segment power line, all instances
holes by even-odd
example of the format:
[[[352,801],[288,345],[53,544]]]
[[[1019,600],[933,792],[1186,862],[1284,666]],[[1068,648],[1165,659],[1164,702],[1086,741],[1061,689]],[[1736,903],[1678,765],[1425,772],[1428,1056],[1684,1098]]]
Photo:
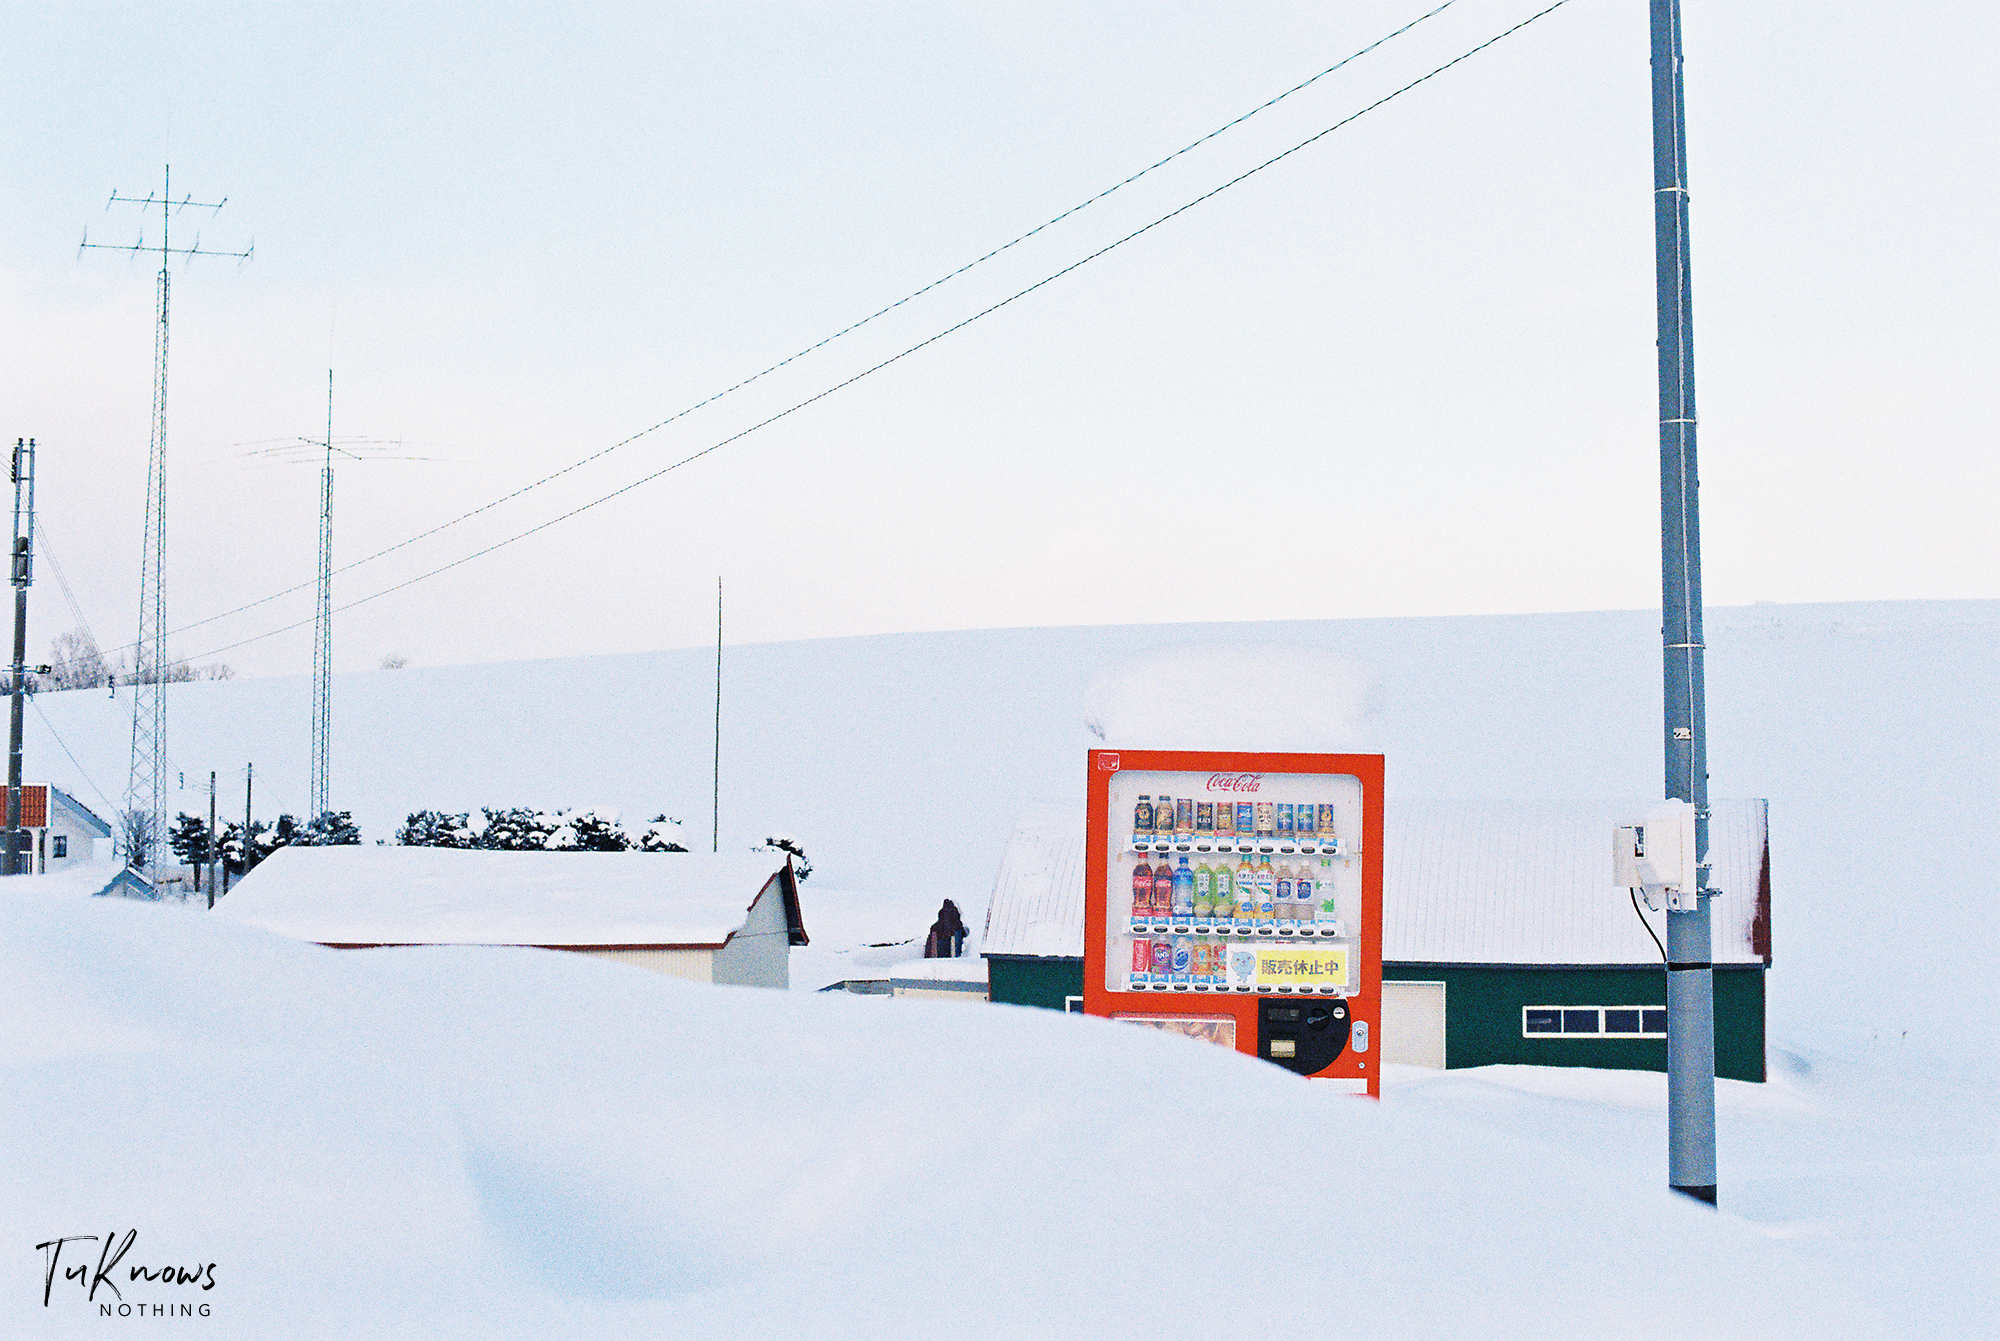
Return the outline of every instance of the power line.
[[[1301,151],[1563,7],[1570,0],[1557,0],[1552,4],[1300,142],[1044,278],[820,392],[658,470],[527,529],[420,574],[336,608],[336,614],[356,608],[476,560],[561,523],[652,482],[837,393],[1041,289]],[[199,654],[204,657],[218,655],[316,622],[308,618]]]
[[[51,736],[70,760],[77,772],[105,804],[113,820],[118,816],[119,807],[103,791],[88,774],[56,730],[47,715],[31,697],[29,701]]]
[[[433,536],[542,487],[690,415],[811,354],[1008,251],[1245,122],[1402,35],[1452,6],[1457,0],[1448,0],[1346,57],[1133,174],[939,278],[760,371],[602,449],[460,515],[335,569],[336,574],[348,572]],[[175,635],[213,623],[314,586],[311,580],[171,630]]]

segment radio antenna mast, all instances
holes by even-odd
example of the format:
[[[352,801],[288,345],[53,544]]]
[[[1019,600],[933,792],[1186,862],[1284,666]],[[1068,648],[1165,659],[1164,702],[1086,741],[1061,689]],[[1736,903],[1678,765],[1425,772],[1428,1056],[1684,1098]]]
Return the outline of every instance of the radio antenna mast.
[[[164,578],[170,265],[172,256],[227,256],[248,261],[254,252],[254,244],[241,253],[201,249],[198,232],[192,247],[173,248],[169,229],[173,215],[185,207],[219,211],[227,201],[195,202],[189,196],[177,202],[171,200],[170,165],[163,171],[163,186],[159,196],[125,197],[114,191],[106,205],[129,203],[148,209],[158,204],[163,228],[157,245],[149,245],[142,234],[132,245],[90,244],[86,230],[79,248],[161,254],[157,288],[153,402],[141,579],[139,629],[135,649],[132,746],[120,833],[127,864],[145,871],[157,890],[161,851],[167,837],[164,683],[169,664],[165,653]]]

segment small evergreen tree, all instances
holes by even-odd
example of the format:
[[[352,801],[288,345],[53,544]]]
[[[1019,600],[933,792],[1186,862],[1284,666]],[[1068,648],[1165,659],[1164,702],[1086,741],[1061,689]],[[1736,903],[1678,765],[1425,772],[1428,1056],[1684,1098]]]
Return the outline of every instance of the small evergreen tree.
[[[464,849],[476,846],[467,813],[450,814],[437,811],[425,810],[410,814],[405,823],[396,833],[394,840],[399,845],[436,847]]]
[[[569,839],[562,850],[613,852],[629,850],[632,846],[632,841],[620,825],[615,814],[606,816],[595,810],[586,810],[577,814],[565,816]]]
[[[177,815],[175,822],[169,831],[168,842],[171,849],[184,865],[198,869],[209,857],[209,835],[207,822],[200,817],[183,812]]]
[[[474,846],[484,850],[511,851],[537,851],[546,849],[548,837],[556,826],[542,813],[524,808],[495,809],[482,807],[483,823],[475,837]]]
[[[655,816],[638,838],[634,846],[639,850],[649,852],[687,852],[686,848],[674,840],[680,821],[661,814]]]
[[[270,849],[263,841],[269,832],[270,825],[253,822],[251,842],[246,855],[242,826],[234,821],[226,825],[218,845],[228,874],[238,879],[256,865]]]
[[[351,812],[339,812],[327,811],[296,831],[291,843],[300,846],[325,846],[358,845],[362,840],[358,828],[351,819]],[[285,817],[281,817],[281,826]]]

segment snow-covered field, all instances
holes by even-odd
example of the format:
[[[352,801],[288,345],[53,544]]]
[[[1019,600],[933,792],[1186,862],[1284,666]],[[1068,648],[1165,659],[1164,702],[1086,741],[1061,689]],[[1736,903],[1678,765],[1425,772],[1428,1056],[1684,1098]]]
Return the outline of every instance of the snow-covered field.
[[[1857,1337],[1977,1335],[1994,1320],[1992,1084],[1878,1047],[1850,1060],[1787,1058],[1770,1086],[1722,1084],[1724,1212],[1711,1215],[1662,1190],[1660,1077],[1524,1069],[1395,1075],[1379,1107],[1209,1045],[1047,1011],[704,987],[557,952],[493,949],[324,951],[174,908],[7,892],[0,950],[12,1021],[0,1104],[8,1154],[3,1222],[15,1247],[7,1335],[101,1335],[100,1304],[210,1306],[184,1333],[222,1336],[1253,1337],[1297,1331],[1388,1337]],[[100,1243],[65,1244],[44,1307],[45,1240],[138,1230],[136,1241],[90,1301]],[[131,1280],[128,1268],[213,1264],[214,1289]]]
[[[1720,1215],[1666,1194],[1659,1076],[1511,1069],[1392,1075],[1375,1106],[1210,1046],[1051,1012],[695,986],[577,957],[522,950],[319,951],[178,908],[89,900],[21,880],[0,890],[0,974],[11,1006],[0,1114],[7,1160],[0,1220],[18,1250],[6,1332],[57,1336],[108,1325],[59,1272],[42,1307],[43,1240],[139,1230],[117,1277],[128,1302],[210,1304],[190,1329],[231,1336],[1251,1336],[1296,1329],[1379,1336],[1973,1336],[1994,1333],[2000,1000],[1985,975],[2000,918],[1988,887],[2000,822],[2000,602],[1727,609],[1709,614],[1713,793],[1772,798],[1776,965],[1770,976],[1774,1081],[1720,1087]],[[1197,642],[1291,643],[1340,651],[1380,673],[1391,798],[1439,796],[1653,796],[1658,788],[1656,617],[1625,613],[1303,624],[991,631],[732,648],[724,737],[724,843],[745,846],[777,827],[803,839],[823,898],[825,970],[840,943],[920,935],[942,896],[976,916],[1017,808],[1081,795],[1086,688],[1128,657]],[[413,809],[606,804],[706,823],[708,653],[345,675],[336,682],[335,796],[373,839]],[[191,685],[173,699],[172,747],[190,782],[258,760],[260,814],[302,797],[308,696],[304,680]],[[30,769],[95,801],[121,777],[128,705],[88,693],[44,696],[29,720]],[[215,1289],[130,1282],[129,1265],[213,1263]]]

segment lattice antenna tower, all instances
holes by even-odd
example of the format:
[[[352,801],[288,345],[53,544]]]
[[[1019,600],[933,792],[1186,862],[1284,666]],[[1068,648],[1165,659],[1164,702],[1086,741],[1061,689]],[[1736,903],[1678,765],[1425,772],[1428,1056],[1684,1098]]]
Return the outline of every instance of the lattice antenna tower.
[[[321,480],[319,534],[320,541],[313,674],[314,699],[311,740],[310,817],[316,819],[330,811],[329,755],[331,670],[332,662],[332,523],[335,439],[333,433],[333,370],[328,371],[327,423]]]
[[[193,246],[175,248],[170,241],[172,216],[189,207],[217,212],[227,203],[171,199],[170,164],[163,172],[162,192],[138,199],[113,192],[106,207],[120,203],[159,208],[162,228],[158,244],[147,244],[143,232],[131,245],[90,243],[86,229],[79,248],[160,254],[155,333],[154,383],[141,578],[139,625],[132,682],[134,706],[131,754],[121,838],[128,864],[143,867],[156,881],[167,834],[166,707],[163,682],[169,665],[165,652],[164,565],[166,534],[166,468],[170,282],[171,257],[225,256],[247,261],[254,253],[254,243],[243,252],[204,250],[197,232]]]

